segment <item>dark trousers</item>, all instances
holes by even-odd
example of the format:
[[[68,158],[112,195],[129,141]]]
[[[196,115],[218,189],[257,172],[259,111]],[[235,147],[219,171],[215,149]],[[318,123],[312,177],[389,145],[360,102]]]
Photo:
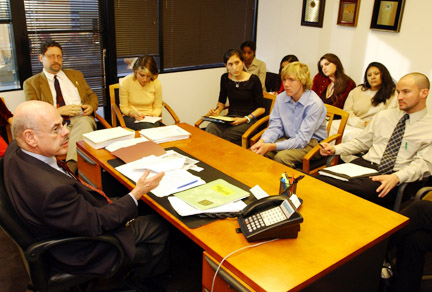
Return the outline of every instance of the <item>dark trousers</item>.
[[[404,228],[393,235],[390,240],[389,249],[397,246],[397,252],[395,276],[392,285],[392,291],[402,292],[420,291],[421,280],[423,272],[425,257],[425,253],[432,250],[432,201],[420,200],[413,203],[400,212],[410,218],[409,224]]]
[[[363,198],[367,200],[380,205],[387,208],[391,208],[393,206],[396,196],[397,188],[392,189],[385,197],[379,199],[376,189],[382,184],[379,182],[374,182],[368,177],[356,178],[345,181],[340,180],[333,178],[325,176],[319,175],[317,178],[332,185],[351,193]],[[379,166],[370,162],[362,158],[358,158],[350,162],[358,165],[375,169]]]
[[[167,272],[169,267],[168,236],[168,228],[162,220],[153,215],[148,215],[144,216],[140,216],[130,223],[130,227],[135,237],[136,252],[133,265],[135,269],[135,273],[138,278],[143,279],[149,278]]]

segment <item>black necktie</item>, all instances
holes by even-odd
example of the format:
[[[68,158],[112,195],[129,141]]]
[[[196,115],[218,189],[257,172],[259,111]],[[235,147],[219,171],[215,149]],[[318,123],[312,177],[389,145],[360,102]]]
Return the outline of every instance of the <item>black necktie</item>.
[[[60,86],[59,79],[58,81],[57,75],[54,75],[54,85],[56,93],[56,96],[57,108],[64,106],[65,106],[65,103]],[[65,122],[66,121],[69,125],[70,121],[70,117],[68,116],[62,116]]]
[[[405,127],[406,123],[404,122],[409,118],[409,114],[405,114],[399,121],[394,130],[389,140],[380,162],[378,169],[379,173],[383,174],[387,174],[392,172],[396,159],[397,155],[399,151],[402,139],[404,135]]]

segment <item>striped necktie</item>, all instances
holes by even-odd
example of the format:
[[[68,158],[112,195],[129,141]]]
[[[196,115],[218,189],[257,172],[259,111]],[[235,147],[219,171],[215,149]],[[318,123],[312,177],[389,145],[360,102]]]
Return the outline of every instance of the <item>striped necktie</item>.
[[[399,151],[403,136],[404,136],[405,126],[406,125],[405,121],[409,118],[409,114],[405,114],[399,121],[394,130],[389,140],[378,167],[378,172],[381,174],[387,174],[392,172],[394,167],[397,155]]]

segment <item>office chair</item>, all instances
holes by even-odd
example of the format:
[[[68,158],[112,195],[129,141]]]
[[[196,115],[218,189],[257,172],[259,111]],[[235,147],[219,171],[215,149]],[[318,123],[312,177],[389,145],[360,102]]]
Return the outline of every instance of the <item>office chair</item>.
[[[111,110],[111,119],[112,127],[116,127],[117,126],[117,122],[119,123],[121,127],[126,127],[123,116],[120,110],[119,105],[120,101],[119,100],[119,83],[117,83],[109,85],[110,98]],[[173,109],[165,102],[162,102],[162,105],[165,110],[169,113],[174,121],[175,124],[181,123],[177,115]]]
[[[50,249],[65,244],[69,244],[74,242],[91,241],[102,241],[111,244],[118,252],[117,259],[110,272],[104,278],[110,278],[117,275],[118,272],[126,266],[125,256],[123,248],[116,238],[112,236],[84,237],[52,238],[52,239],[36,241],[16,213],[8,197],[4,182],[4,164],[3,159],[0,159],[0,226],[4,231],[15,243],[24,254],[28,264],[28,268],[32,284],[31,287],[34,291],[62,291],[73,288],[80,290],[80,285],[100,277],[92,275],[74,275],[60,271],[53,271],[50,267],[48,259]]]

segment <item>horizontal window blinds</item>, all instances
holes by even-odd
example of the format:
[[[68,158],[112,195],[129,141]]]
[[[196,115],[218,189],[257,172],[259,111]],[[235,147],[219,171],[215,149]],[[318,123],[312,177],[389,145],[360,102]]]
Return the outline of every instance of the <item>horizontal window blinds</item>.
[[[101,10],[99,1],[95,0],[54,0],[50,1],[30,0],[24,0],[27,29],[30,44],[32,71],[34,75],[42,71],[42,65],[39,60],[40,45],[46,41],[51,39],[60,43],[63,48],[63,68],[69,68],[78,70],[82,72],[87,82],[92,89],[99,97],[99,106],[105,105],[104,75],[101,32]]]

